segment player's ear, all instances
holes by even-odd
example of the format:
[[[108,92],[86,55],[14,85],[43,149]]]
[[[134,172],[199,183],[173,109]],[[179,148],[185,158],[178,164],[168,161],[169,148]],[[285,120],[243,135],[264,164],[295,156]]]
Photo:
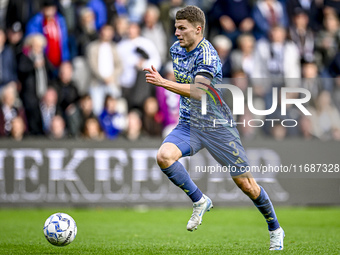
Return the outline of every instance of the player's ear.
[[[202,27],[198,25],[196,28],[196,34],[200,34],[202,29]]]

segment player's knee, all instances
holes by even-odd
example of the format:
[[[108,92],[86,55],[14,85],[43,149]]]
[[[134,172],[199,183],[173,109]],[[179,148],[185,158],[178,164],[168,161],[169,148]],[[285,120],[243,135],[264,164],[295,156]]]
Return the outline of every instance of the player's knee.
[[[157,154],[157,162],[161,169],[163,169],[167,168],[173,164],[176,160],[171,152],[171,151],[166,150],[162,149],[160,149]]]

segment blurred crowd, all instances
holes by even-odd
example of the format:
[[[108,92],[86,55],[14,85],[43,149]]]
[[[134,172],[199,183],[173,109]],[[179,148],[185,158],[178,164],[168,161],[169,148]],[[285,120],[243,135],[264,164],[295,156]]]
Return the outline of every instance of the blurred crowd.
[[[274,95],[272,88],[295,87],[306,88],[311,92],[311,100],[305,105],[312,115],[307,117],[295,105],[288,105],[286,116],[281,116],[280,101],[276,111],[269,116],[256,116],[247,109],[244,115],[237,117],[237,122],[247,124],[238,126],[243,139],[267,136],[280,140],[289,137],[302,137],[306,139],[340,140],[340,1],[335,0],[60,0],[0,0],[0,136],[21,140],[28,136],[44,136],[54,139],[78,138],[95,140],[125,138],[133,141],[145,137],[164,137],[178,122],[179,96],[161,88],[146,84],[144,68],[154,65],[166,79],[175,80],[169,54],[169,47],[176,41],[174,25],[176,11],[187,5],[196,5],[205,12],[207,21],[205,35],[215,47],[222,61],[224,82],[235,85],[245,92],[249,86],[253,89],[252,102],[257,110],[271,109]],[[286,128],[280,123],[286,119],[297,120],[298,126]],[[255,119],[266,123],[260,128],[250,127],[247,123]],[[225,93],[227,104],[232,107],[231,94]],[[286,95],[291,99],[300,97],[299,92]],[[275,118],[276,122],[264,121]]]

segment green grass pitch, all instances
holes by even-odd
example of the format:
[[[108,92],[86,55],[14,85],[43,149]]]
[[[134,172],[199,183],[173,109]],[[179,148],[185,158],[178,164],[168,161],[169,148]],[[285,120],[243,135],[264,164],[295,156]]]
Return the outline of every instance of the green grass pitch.
[[[268,251],[269,245],[269,237],[264,219],[255,208],[215,208],[204,216],[204,221],[197,231],[193,232],[186,231],[186,223],[192,213],[189,207],[178,209],[151,209],[145,210],[123,209],[7,209],[0,209],[0,254],[125,254],[279,254],[340,254],[340,208],[283,208],[279,207],[275,210],[286,233],[284,251]],[[76,221],[78,228],[78,233],[74,242],[65,247],[56,247],[49,244],[43,235],[43,225],[48,216],[59,211],[70,214]]]

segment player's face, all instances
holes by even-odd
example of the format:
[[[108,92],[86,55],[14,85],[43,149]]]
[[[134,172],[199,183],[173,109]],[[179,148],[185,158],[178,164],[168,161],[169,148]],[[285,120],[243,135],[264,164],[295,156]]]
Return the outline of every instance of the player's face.
[[[185,48],[188,52],[194,49],[199,41],[200,41],[202,36],[201,31],[201,27],[199,26],[195,26],[188,21],[186,20],[176,20],[175,26],[176,30],[175,35],[179,41],[181,47]]]

